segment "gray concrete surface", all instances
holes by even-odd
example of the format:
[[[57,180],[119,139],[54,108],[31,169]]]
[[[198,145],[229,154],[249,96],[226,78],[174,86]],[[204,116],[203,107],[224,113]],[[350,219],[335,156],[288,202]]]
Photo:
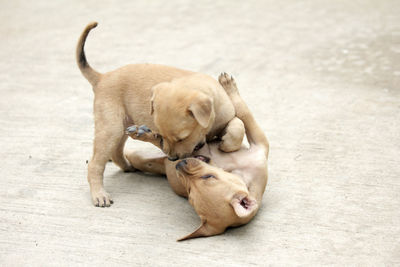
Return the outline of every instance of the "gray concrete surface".
[[[400,266],[400,1],[176,1],[0,1],[0,158],[0,266],[116,266],[173,266],[358,265]],[[92,207],[86,176],[86,160],[90,158],[93,133],[92,106],[93,93],[75,65],[74,52],[77,39],[85,25],[94,19],[100,23],[88,38],[87,51],[89,62],[100,71],[107,71],[128,63],[143,62],[161,63],[204,72],[216,77],[222,70],[233,74],[242,93],[271,142],[269,182],[260,212],[248,226],[229,230],[220,236],[177,243],[176,239],[190,232],[200,221],[186,200],[175,195],[164,178],[137,173],[125,174],[111,163],[106,167],[105,182],[116,203],[110,208],[104,209]],[[141,145],[140,149],[149,152],[153,148]]]

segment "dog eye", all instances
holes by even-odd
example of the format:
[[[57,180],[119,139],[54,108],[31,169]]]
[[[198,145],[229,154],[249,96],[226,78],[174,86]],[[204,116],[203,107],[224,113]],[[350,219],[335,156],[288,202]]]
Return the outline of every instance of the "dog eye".
[[[213,175],[211,174],[207,174],[200,177],[203,179],[213,178],[217,178]]]

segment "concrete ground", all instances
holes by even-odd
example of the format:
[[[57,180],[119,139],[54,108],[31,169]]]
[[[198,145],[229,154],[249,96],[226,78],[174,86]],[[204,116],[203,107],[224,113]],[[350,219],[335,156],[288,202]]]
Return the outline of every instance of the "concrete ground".
[[[361,265],[400,266],[400,1],[394,1],[178,1],[0,1],[0,155],[2,162],[0,173],[0,266],[95,266],[170,266]],[[223,235],[179,243],[174,241],[193,230],[200,221],[186,200],[175,195],[164,178],[138,173],[124,173],[111,163],[106,167],[105,184],[116,203],[110,208],[96,208],[91,204],[86,176],[88,160],[91,156],[93,132],[92,104],[93,94],[89,84],[81,75],[76,65],[74,52],[77,39],[86,24],[94,19],[100,24],[89,36],[87,46],[88,61],[99,71],[108,71],[128,63],[148,62],[165,64],[207,73],[215,77],[223,70],[234,75],[243,96],[267,135],[271,144],[269,180],[262,207],[255,219],[246,226],[229,230]],[[139,145],[142,150],[149,152],[153,147]]]

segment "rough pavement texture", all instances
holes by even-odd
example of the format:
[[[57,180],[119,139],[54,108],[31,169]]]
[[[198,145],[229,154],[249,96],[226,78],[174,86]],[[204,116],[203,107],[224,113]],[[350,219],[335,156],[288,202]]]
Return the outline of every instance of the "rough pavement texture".
[[[358,264],[363,265],[400,265],[400,1],[235,1],[152,1],[1,1],[0,6],[0,140],[2,164],[0,176],[0,266],[142,265],[213,266]],[[235,76],[240,90],[270,140],[269,181],[260,212],[249,225],[227,231],[224,235],[179,243],[174,240],[193,230],[200,222],[187,200],[174,195],[163,177],[124,173],[111,163],[106,167],[105,182],[116,203],[110,208],[96,208],[91,205],[86,175],[86,160],[90,158],[93,133],[92,105],[93,95],[89,84],[81,75],[75,63],[74,52],[77,39],[87,23],[96,20],[100,25],[88,36],[87,59],[98,71],[108,71],[128,63],[148,62],[165,64],[207,73],[215,77],[223,70]],[[153,148],[140,145],[148,153]]]

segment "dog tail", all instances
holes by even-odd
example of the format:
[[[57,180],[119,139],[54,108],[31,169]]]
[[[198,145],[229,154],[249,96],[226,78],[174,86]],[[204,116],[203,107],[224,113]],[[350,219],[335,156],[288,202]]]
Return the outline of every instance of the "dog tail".
[[[92,68],[91,67],[87,61],[84,50],[84,46],[86,41],[86,39],[90,31],[97,26],[97,22],[91,22],[93,23],[88,24],[82,33],[79,39],[76,49],[76,57],[77,63],[84,77],[94,86],[99,82],[101,75],[100,73],[96,71]]]

